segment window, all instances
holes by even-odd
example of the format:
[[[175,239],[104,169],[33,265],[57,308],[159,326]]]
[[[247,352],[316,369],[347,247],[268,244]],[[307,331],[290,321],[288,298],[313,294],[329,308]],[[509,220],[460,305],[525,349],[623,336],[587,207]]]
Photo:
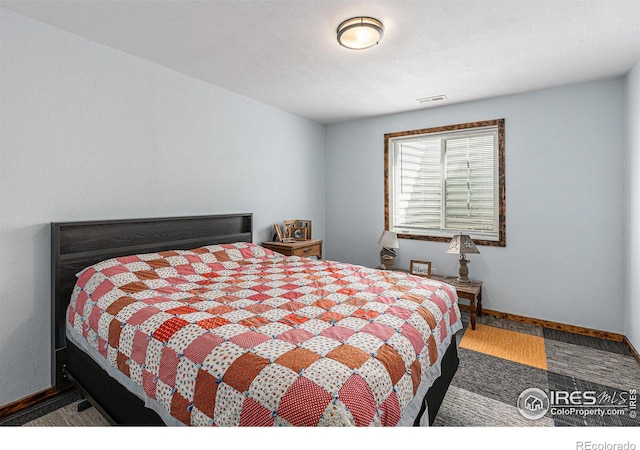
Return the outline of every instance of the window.
[[[504,146],[504,119],[385,134],[385,228],[399,234],[400,238],[431,240],[448,242],[452,235],[462,232],[471,236],[478,245],[506,246],[505,224],[506,206],[505,197]]]

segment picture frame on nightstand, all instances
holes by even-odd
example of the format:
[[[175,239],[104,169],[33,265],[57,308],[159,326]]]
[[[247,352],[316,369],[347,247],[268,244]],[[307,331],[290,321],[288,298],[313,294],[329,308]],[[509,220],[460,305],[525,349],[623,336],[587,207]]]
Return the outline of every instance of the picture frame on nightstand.
[[[296,222],[296,226],[299,227],[304,227],[307,229],[306,232],[306,238],[308,239],[312,239],[312,221],[310,220],[302,220],[298,219]]]
[[[307,228],[305,227],[300,227],[294,226],[293,228],[292,226],[290,233],[290,237],[297,241],[302,241],[307,240]]]
[[[277,239],[278,242],[282,242],[284,237],[281,229],[279,224],[274,224],[275,235]]]
[[[409,271],[411,275],[415,275],[428,278],[431,278],[431,261],[410,260],[410,267]]]
[[[294,219],[296,220],[285,220],[283,223],[282,238],[286,238],[295,239],[296,241],[307,240],[312,239],[312,221],[310,220]]]
[[[283,237],[286,238],[292,238],[291,233],[291,229],[296,226],[297,222],[296,220],[285,220],[283,223]]]

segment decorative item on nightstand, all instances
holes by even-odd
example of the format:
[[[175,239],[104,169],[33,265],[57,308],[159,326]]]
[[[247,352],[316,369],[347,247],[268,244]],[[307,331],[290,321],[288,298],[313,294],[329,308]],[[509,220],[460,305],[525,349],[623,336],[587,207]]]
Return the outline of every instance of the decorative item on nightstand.
[[[459,276],[454,281],[460,284],[469,285],[473,283],[468,277],[469,270],[467,265],[470,261],[465,258],[465,254],[478,254],[480,253],[470,236],[461,233],[458,235],[454,235],[448,248],[447,253],[456,253],[460,255],[459,260]]]
[[[396,233],[386,230],[382,234],[378,242],[382,249],[380,253],[380,261],[382,266],[387,270],[393,270],[395,267],[395,263],[397,252],[395,249],[399,248],[398,238]]]

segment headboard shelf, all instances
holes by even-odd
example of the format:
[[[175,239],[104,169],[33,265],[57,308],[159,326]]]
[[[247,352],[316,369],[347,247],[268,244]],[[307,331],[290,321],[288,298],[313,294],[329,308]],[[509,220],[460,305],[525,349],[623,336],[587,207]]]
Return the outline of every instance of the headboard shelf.
[[[98,256],[104,259],[131,254],[151,253],[156,252],[157,244],[145,244],[143,245],[133,245],[108,249],[103,252],[97,251],[87,251],[60,255],[60,262],[79,260]],[[203,238],[199,238],[185,239],[166,242],[167,248],[186,250],[203,246],[203,242],[207,242],[208,237]],[[212,236],[211,239],[215,239],[217,244],[239,242],[246,242],[247,238],[251,238],[251,232],[247,233],[239,233],[222,236]]]
[[[51,263],[52,341],[52,384],[57,390],[67,386],[69,382],[63,377],[62,370],[65,359],[66,342],[65,333],[66,312],[76,281],[76,274],[91,265],[113,257],[170,250],[186,250],[208,245],[238,242],[253,242],[252,213],[242,214],[109,220],[103,221],[65,222],[51,222]]]

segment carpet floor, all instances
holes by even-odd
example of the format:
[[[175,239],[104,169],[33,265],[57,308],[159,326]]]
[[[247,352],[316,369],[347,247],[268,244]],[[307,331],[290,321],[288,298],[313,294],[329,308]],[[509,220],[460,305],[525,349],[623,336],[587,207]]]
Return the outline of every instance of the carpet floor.
[[[628,394],[632,390],[640,391],[640,366],[623,343],[594,338],[486,316],[480,317],[475,331],[468,325],[468,313],[463,313],[465,328],[457,334],[460,364],[434,423],[435,427],[601,427],[640,426],[640,419],[628,407]],[[571,413],[566,409],[553,415],[551,407],[544,416],[534,420],[523,416],[518,409],[518,399],[523,390],[536,387],[547,393],[554,391],[582,392],[591,391],[607,396],[608,404],[625,400],[627,407],[622,415],[599,414]],[[93,407],[78,413],[76,404],[82,399],[77,391],[72,391],[0,421],[0,425],[41,427],[84,426],[97,427],[110,425]]]
[[[460,365],[436,418],[434,426],[529,427],[603,427],[640,426],[640,418],[629,407],[629,391],[640,391],[640,365],[623,343],[570,333],[486,316],[479,319],[475,331],[468,324],[458,335]],[[534,420],[524,417],[518,409],[518,397],[528,388],[537,388],[547,393],[559,391],[576,392],[595,392],[602,415],[595,406],[580,407],[550,408],[544,416]]]

